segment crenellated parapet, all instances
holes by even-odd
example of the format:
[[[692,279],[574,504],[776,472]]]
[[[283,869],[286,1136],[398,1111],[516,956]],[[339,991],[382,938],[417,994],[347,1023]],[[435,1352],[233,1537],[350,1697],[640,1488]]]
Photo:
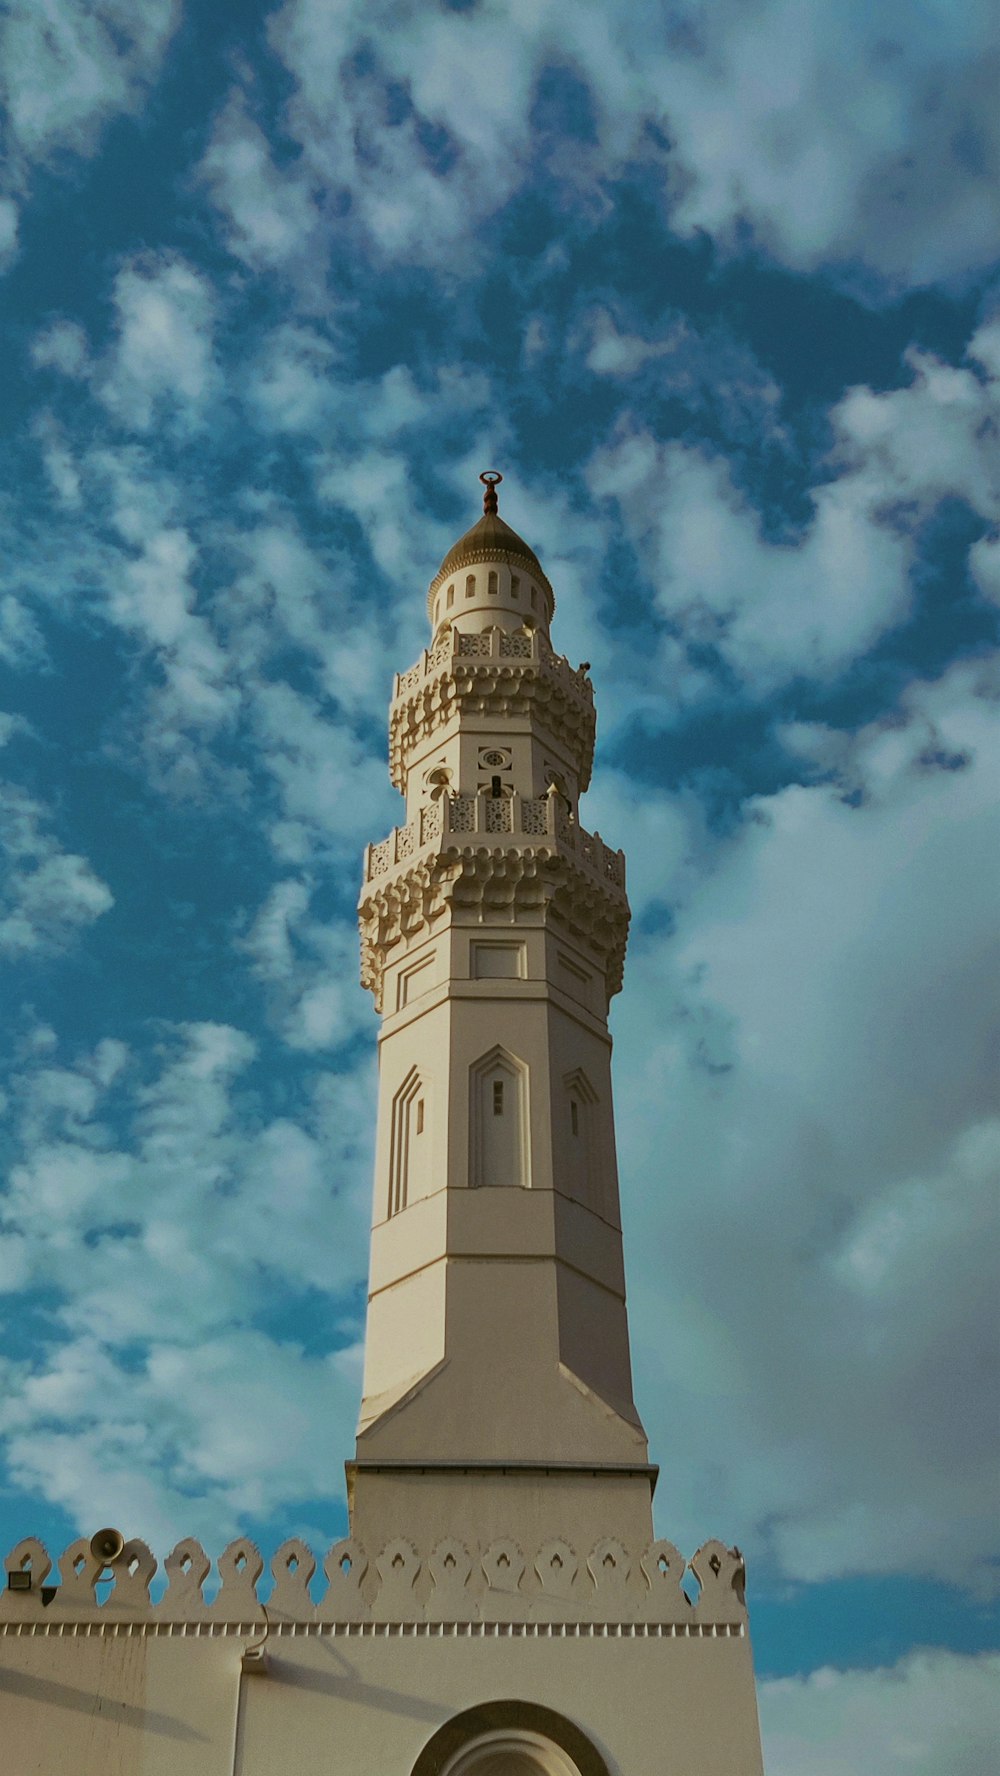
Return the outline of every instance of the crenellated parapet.
[[[232,1542],[218,1559],[215,1595],[204,1596],[212,1565],[199,1542],[186,1538],[165,1558],[166,1587],[155,1602],[149,1594],[158,1563],[144,1542],[131,1540],[111,1568],[104,1567],[83,1538],[71,1544],[60,1559],[58,1582],[52,1583],[52,1563],[43,1545],[32,1537],[18,1543],[5,1562],[9,1583],[0,1595],[0,1632],[63,1632],[77,1624],[109,1630],[143,1624],[153,1630],[192,1625],[204,1631],[265,1621],[269,1626],[338,1625],[512,1625],[528,1632],[556,1624],[572,1625],[572,1632],[599,1632],[608,1627],[679,1634],[743,1634],[746,1628],[745,1569],[739,1550],[710,1540],[687,1563],[673,1544],[662,1539],[635,1553],[610,1536],[582,1555],[562,1538],[526,1551],[511,1537],[471,1547],[452,1537],[423,1552],[405,1538],[395,1538],[373,1556],[351,1537],[333,1545],[323,1559],[323,1578],[314,1597],[317,1561],[303,1541],[286,1541],[273,1557],[266,1583],[261,1552],[245,1537]]]
[[[455,628],[445,631],[408,671],[396,677],[389,721],[390,780],[405,793],[407,761],[412,750],[428,740],[456,717],[478,717],[502,726],[513,718],[533,716],[575,759],[581,792],[588,787],[592,771],[596,725],[593,690],[585,668],[573,668],[563,656],[556,654],[540,629],[508,631],[498,625],[477,633],[464,633]]]

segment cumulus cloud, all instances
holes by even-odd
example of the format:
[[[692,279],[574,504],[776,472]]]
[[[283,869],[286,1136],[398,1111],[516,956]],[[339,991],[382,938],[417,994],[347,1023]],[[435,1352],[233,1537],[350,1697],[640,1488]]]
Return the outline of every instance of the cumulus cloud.
[[[354,920],[330,922],[318,919],[310,909],[311,887],[302,879],[288,879],[276,884],[256,915],[242,946],[251,959],[258,978],[267,986],[284,1039],[291,1048],[308,1051],[340,1046],[371,1025],[367,1008],[356,989],[357,935]]]
[[[833,448],[812,494],[813,516],[802,536],[774,542],[765,535],[761,516],[734,483],[726,460],[679,442],[660,442],[646,429],[623,421],[620,439],[597,452],[588,471],[592,488],[621,514],[624,530],[653,583],[655,607],[689,641],[715,648],[730,668],[757,693],[767,694],[791,677],[833,678],[909,613],[920,526],[946,500],[964,501],[985,524],[1000,523],[1000,486],[994,445],[1000,423],[1000,382],[993,370],[999,329],[996,322],[983,325],[970,342],[967,367],[951,367],[929,354],[907,353],[910,383],[899,390],[849,389],[831,413]],[[989,577],[987,549],[980,545],[972,570]]]
[[[267,136],[252,117],[244,93],[234,91],[216,121],[211,141],[200,172],[211,197],[225,218],[230,246],[236,255],[256,269],[296,264],[304,270],[322,218],[314,203],[308,178],[297,168],[278,168]]]
[[[166,253],[135,260],[119,271],[113,294],[117,317],[117,337],[98,375],[97,388],[101,399],[116,419],[133,429],[146,432],[159,415],[190,424],[198,421],[210,396],[218,390],[218,375],[213,356],[213,294],[207,279],[184,260]]]
[[[578,5],[570,19],[550,0],[466,9],[420,9],[402,21],[390,6],[329,5],[326,0],[291,0],[271,19],[270,40],[296,82],[281,124],[302,151],[295,172],[277,171],[260,129],[236,93],[220,118],[205,170],[236,247],[252,265],[295,256],[323,205],[361,231],[376,253],[417,261],[475,247],[476,230],[540,164],[558,181],[563,203],[594,205],[605,183],[642,160],[660,176],[665,212],[681,234],[709,234],[726,250],[754,236],[758,245],[798,270],[835,266],[887,289],[964,276],[996,258],[997,216],[996,52],[986,11],[973,0],[960,7],[925,6],[916,22],[908,13],[824,4],[812,9],[807,30],[789,0],[767,0],[750,14],[735,3],[669,16],[648,2],[614,13],[603,0]],[[545,77],[555,72],[577,84],[582,115],[570,155],[557,151],[547,129]]]
[[[661,842],[662,874],[648,859],[632,895],[641,914],[647,893],[673,906],[674,932],[637,940],[630,968],[645,990],[627,992],[616,1014],[620,1132],[634,1330],[653,1446],[684,1451],[664,1528],[684,1545],[720,1527],[796,1578],[914,1570],[988,1589],[996,1453],[986,1399],[994,1325],[991,1245],[1000,1137],[993,1059],[996,1036],[997,687],[986,666],[955,668],[936,684],[913,687],[902,713],[848,738],[808,729],[797,740],[826,762],[826,780],[754,799],[739,830],[689,865],[703,834],[686,847],[670,823]],[[630,841],[622,813],[608,835]]]
[[[801,1678],[784,1678],[762,1683],[758,1692],[766,1765],[773,1776],[903,1776],[988,1776],[995,1764],[995,1750],[1000,1724],[997,1702],[1000,1656],[963,1657],[941,1649],[914,1652],[895,1666],[866,1670],[821,1669]]]
[[[356,1325],[349,1297],[363,1269],[370,1165],[368,1117],[361,1115],[369,1066],[320,1082],[300,1118],[247,1116],[244,1080],[256,1060],[256,1044],[230,1025],[202,1024],[163,1030],[159,1068],[151,1074],[125,1045],[113,1039],[66,1063],[45,1043],[12,1083],[19,1154],[3,1204],[2,1288],[18,1294],[43,1282],[53,1302],[53,1336],[30,1361],[8,1364],[1,1424],[12,1478],[87,1522],[99,1497],[120,1506],[122,1519],[168,1541],[183,1533],[203,1533],[216,1543],[234,1532],[240,1519],[290,1499],[323,1495],[350,1433],[357,1386]],[[254,1323],[279,1299],[293,1303],[310,1289],[348,1297],[328,1355],[307,1356],[299,1343]]]
[[[164,252],[136,255],[119,269],[113,285],[114,332],[103,353],[93,354],[85,331],[77,322],[62,316],[43,329],[32,342],[31,355],[35,366],[90,385],[117,424],[136,433],[147,433],[154,423],[187,429],[198,427],[211,400],[219,395],[221,386],[214,346],[216,300],[213,287],[204,274],[175,253]]]
[[[52,812],[19,785],[0,782],[0,852],[7,863],[0,895],[0,953],[15,958],[60,950],[114,905],[114,896],[84,857],[63,849],[51,828]]]
[[[94,1340],[81,1339],[59,1349],[46,1373],[13,1384],[12,1410],[0,1413],[0,1428],[6,1429],[9,1472],[17,1486],[60,1507],[81,1529],[92,1530],[96,1513],[141,1534],[162,1556],[183,1536],[197,1535],[216,1553],[253,1518],[264,1518],[278,1505],[293,1513],[303,1502],[330,1496],[330,1477],[339,1470],[357,1395],[357,1357],[349,1348],[320,1358],[254,1331],[236,1329],[188,1349],[162,1343],[151,1348],[139,1366],[120,1367]]]

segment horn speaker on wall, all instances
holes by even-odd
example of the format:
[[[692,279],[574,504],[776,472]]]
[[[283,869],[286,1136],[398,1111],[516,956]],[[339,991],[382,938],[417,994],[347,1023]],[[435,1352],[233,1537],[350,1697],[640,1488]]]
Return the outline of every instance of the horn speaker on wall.
[[[91,1554],[104,1565],[110,1565],[121,1556],[125,1546],[124,1537],[117,1529],[107,1527],[97,1531],[90,1541]]]

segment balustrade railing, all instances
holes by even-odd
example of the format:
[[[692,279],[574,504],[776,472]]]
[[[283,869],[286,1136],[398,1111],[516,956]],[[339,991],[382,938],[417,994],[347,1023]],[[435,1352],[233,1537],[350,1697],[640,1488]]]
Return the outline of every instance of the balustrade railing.
[[[499,835],[553,839],[561,849],[571,851],[583,867],[616,887],[624,889],[625,871],[623,854],[606,846],[598,834],[591,834],[579,826],[562,796],[552,794],[528,799],[515,794],[508,797],[482,793],[473,797],[444,796],[422,807],[415,819],[366,850],[365,879],[370,882],[432,845],[439,845],[451,834],[472,843],[492,841]]]
[[[484,631],[468,633],[454,629],[445,632],[406,673],[394,677],[394,701],[414,693],[426,677],[457,659],[502,660],[530,660],[543,661],[574,686],[579,694],[588,696],[590,688],[585,668],[572,668],[564,657],[556,654],[540,630],[505,631],[497,625]]]

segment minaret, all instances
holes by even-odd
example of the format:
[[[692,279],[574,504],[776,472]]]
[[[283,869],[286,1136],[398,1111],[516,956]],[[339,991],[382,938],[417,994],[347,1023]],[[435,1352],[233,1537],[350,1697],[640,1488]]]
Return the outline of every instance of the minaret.
[[[366,852],[360,908],[362,975],[381,1013],[379,1106],[364,1390],[355,1461],[347,1466],[353,1533],[373,1547],[398,1534],[428,1546],[447,1533],[464,1534],[480,1544],[505,1533],[536,1543],[559,1534],[588,1547],[610,1528],[638,1548],[651,1539],[652,1468],[632,1393],[612,1102],[609,1000],[620,988],[629,917],[623,856],[583,826],[578,805],[591,777],[595,732],[593,689],[585,665],[574,667],[551,646],[554,593],[534,552],[498,514],[497,473],[485,473],[484,515],[449,551],[428,588],[431,646],[395,683],[389,721],[391,779],[406,799],[405,823]]]

